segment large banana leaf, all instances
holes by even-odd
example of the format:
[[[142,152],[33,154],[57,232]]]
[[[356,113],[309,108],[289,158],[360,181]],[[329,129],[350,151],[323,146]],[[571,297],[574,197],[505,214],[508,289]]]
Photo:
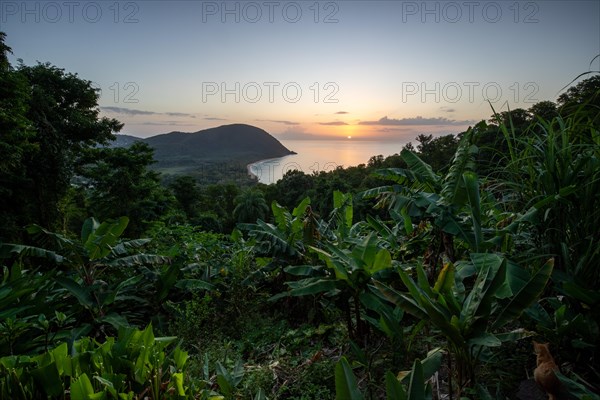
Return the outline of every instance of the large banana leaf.
[[[342,357],[336,365],[335,372],[336,400],[363,400],[364,398],[358,387],[358,384],[351,367],[345,357]]]
[[[463,177],[466,172],[475,170],[474,156],[478,151],[477,147],[471,144],[473,135],[473,131],[470,127],[462,138],[456,151],[450,168],[444,179],[443,186],[441,192],[443,202],[448,205],[452,204],[459,207],[465,204],[467,200],[467,194],[465,190],[465,182]]]
[[[385,378],[386,386],[386,400],[407,400],[407,395],[402,385],[392,372],[387,371]]]
[[[551,276],[554,264],[554,259],[549,259],[531,278],[523,288],[514,296],[510,300],[501,311],[494,322],[491,328],[496,329],[502,327],[507,323],[519,317],[525,309],[527,309],[543,292]]]
[[[440,184],[440,178],[432,169],[430,165],[429,165],[419,158],[416,154],[409,150],[403,149],[400,154],[402,158],[407,164],[410,170],[415,173],[419,182],[425,184],[427,188],[429,188],[431,192],[437,192]]]
[[[109,220],[102,223],[89,233],[86,240],[83,245],[87,249],[89,259],[92,260],[100,259],[105,257],[110,253],[112,248],[117,242],[129,223],[129,219],[126,217],[121,217],[116,220]]]
[[[352,195],[351,193],[345,194],[337,190],[333,192],[334,209],[343,213],[340,217],[342,223],[345,227],[349,229],[352,225],[353,218]]]
[[[466,193],[470,210],[474,237],[474,243],[475,245],[473,249],[476,252],[480,252],[483,241],[483,236],[481,222],[481,217],[480,200],[478,179],[476,174],[472,172],[465,172],[462,177],[465,185]]]
[[[466,332],[469,332],[472,326],[480,320],[486,325],[492,311],[492,304],[497,291],[504,283],[506,279],[506,260],[498,255],[492,254],[473,254],[472,259],[476,268],[479,272],[474,285],[464,302],[461,313],[460,318]]]

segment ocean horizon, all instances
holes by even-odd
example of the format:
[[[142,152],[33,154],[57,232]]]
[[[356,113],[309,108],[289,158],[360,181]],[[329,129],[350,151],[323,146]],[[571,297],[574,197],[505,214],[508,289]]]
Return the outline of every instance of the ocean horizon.
[[[345,168],[362,164],[367,164],[371,157],[379,155],[386,157],[400,152],[402,148],[410,140],[400,141],[380,142],[348,139],[344,140],[283,140],[278,140],[288,149],[297,153],[279,158],[263,160],[248,165],[248,171],[257,177],[260,183],[269,184],[274,183],[281,179],[286,172],[293,170],[298,170],[308,174],[324,171],[326,172],[334,170],[339,167]]]

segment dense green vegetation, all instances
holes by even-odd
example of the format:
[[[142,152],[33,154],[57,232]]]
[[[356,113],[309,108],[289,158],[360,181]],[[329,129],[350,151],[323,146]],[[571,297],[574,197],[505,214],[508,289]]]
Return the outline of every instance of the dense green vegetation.
[[[153,149],[143,142],[122,149],[104,146],[123,125],[98,116],[98,95],[89,82],[48,64],[11,66],[4,36],[0,36],[0,399],[343,399],[514,398],[535,365],[530,339],[548,341],[561,370],[560,379],[574,398],[599,399],[600,272],[600,76],[595,75],[568,89],[556,102],[545,101],[531,107],[499,113],[462,133],[438,137],[422,135],[391,157],[373,156],[366,165],[309,175],[293,170],[274,185],[205,184],[187,175],[164,182],[153,169]]]

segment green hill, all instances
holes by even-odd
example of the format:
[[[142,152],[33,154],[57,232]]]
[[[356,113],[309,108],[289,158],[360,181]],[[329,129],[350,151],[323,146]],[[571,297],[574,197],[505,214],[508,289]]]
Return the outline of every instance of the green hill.
[[[262,129],[253,126],[241,124],[231,124],[208,129],[193,133],[175,132],[154,136],[143,140],[155,149],[155,158],[160,163],[167,160],[182,159],[209,161],[233,161],[249,163],[268,158],[274,158],[292,154],[292,152],[283,146],[279,141]]]
[[[154,148],[154,156],[156,163],[152,168],[164,174],[167,179],[169,175],[179,175],[183,174],[196,176],[200,181],[213,182],[227,180],[228,176],[234,174],[246,176],[246,165],[261,160],[286,156],[294,153],[281,144],[278,140],[262,129],[247,124],[231,124],[190,133],[176,131],[143,139],[127,135],[117,135],[117,139],[113,142],[112,146],[127,146],[137,140],[144,142]],[[239,180],[240,176],[233,176],[230,180]]]

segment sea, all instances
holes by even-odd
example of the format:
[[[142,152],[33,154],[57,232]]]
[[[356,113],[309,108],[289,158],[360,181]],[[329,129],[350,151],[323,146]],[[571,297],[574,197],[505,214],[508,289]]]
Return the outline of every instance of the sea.
[[[259,161],[248,166],[248,171],[257,177],[258,181],[265,184],[274,183],[281,179],[286,172],[293,170],[298,170],[308,174],[315,172],[330,171],[340,167],[349,167],[367,163],[372,156],[383,155],[384,157],[398,153],[407,142],[388,142],[362,141],[351,139],[345,140],[279,140],[285,147],[298,154],[272,159]]]

